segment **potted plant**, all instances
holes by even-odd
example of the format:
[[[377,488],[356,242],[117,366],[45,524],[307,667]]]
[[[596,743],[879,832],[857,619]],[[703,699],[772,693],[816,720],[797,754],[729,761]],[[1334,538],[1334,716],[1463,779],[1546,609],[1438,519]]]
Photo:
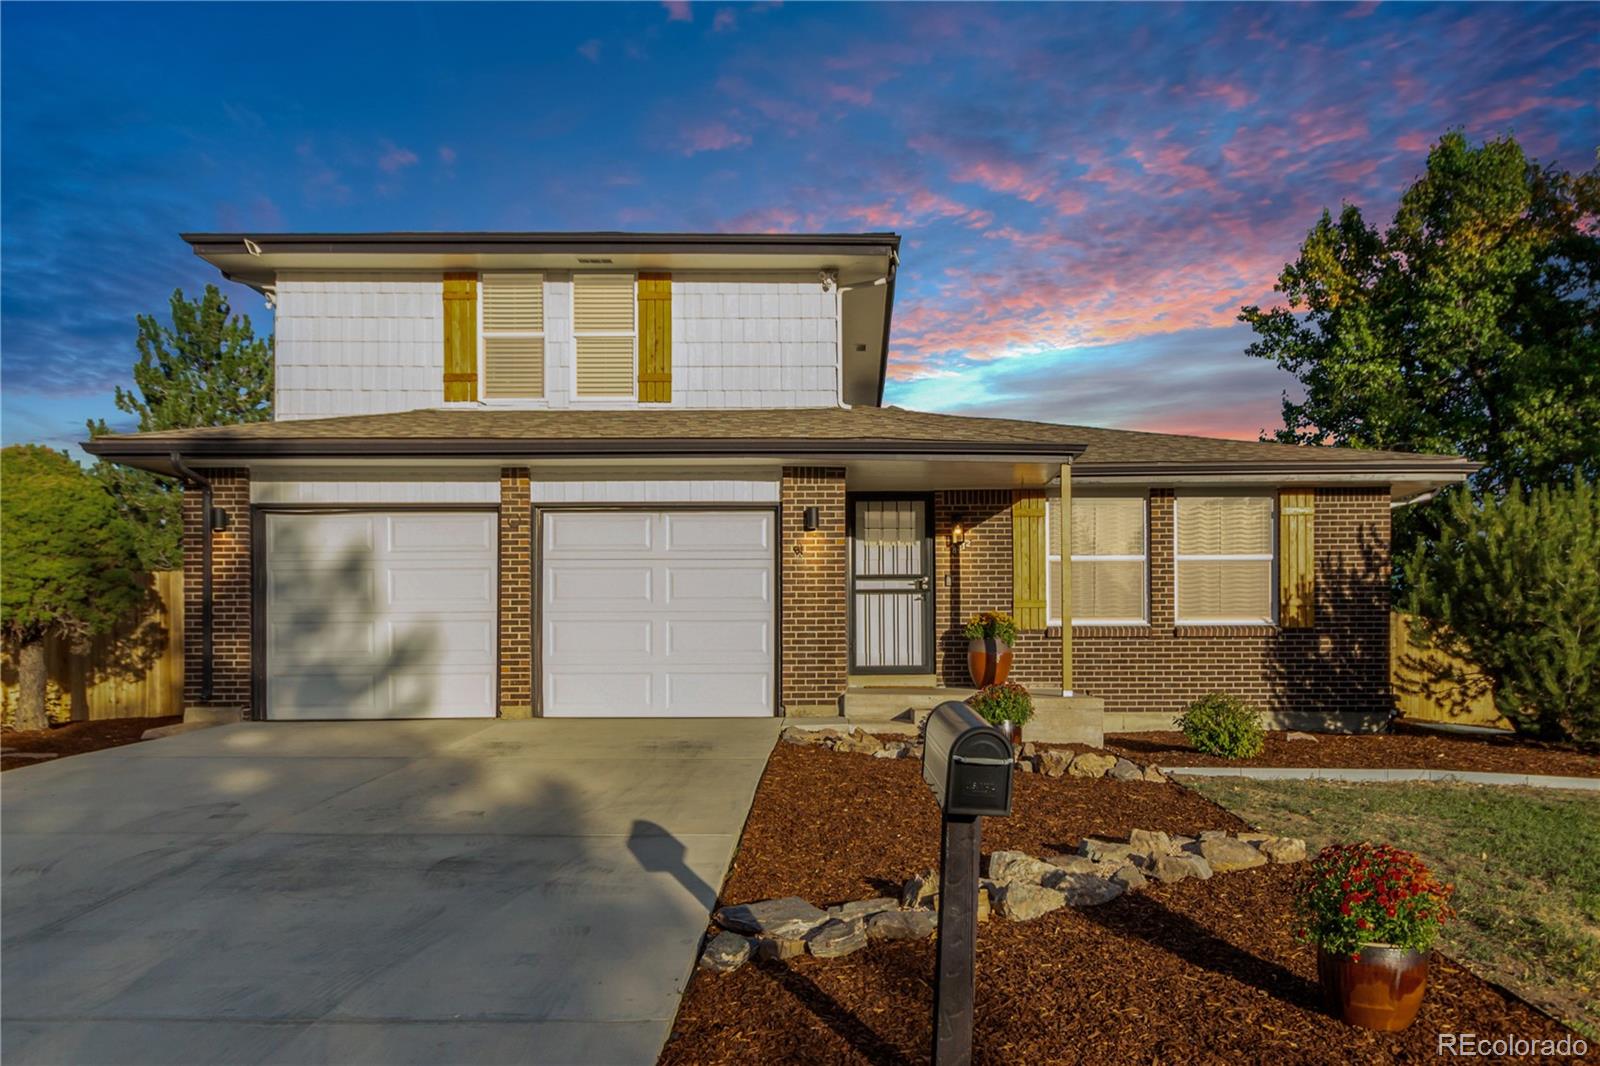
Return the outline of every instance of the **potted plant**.
[[[1326,847],[1315,857],[1297,894],[1296,907],[1304,927],[1301,934],[1318,947],[1318,970],[1328,1010],[1355,1026],[1382,1031],[1400,1031],[1412,1024],[1424,996],[1429,951],[1442,925],[1455,916],[1448,902],[1454,886],[1440,883],[1415,854],[1384,844],[1360,843]]]
[[[980,689],[1004,682],[1009,674],[1012,662],[1012,648],[1016,639],[1017,627],[1011,616],[1000,612],[986,611],[975,615],[965,624],[964,632],[968,640],[968,666],[973,684]]]
[[[1022,728],[1034,715],[1033,701],[1028,690],[1021,685],[1013,682],[1003,682],[985,687],[968,698],[967,702],[980,716],[1007,734],[1014,748],[1022,745]]]

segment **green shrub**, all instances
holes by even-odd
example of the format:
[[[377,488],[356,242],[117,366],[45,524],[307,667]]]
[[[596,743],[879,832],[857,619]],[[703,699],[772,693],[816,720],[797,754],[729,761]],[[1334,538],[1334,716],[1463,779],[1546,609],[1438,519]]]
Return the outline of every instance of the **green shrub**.
[[[996,725],[1006,721],[1020,726],[1031,720],[1034,714],[1033,700],[1026,688],[1014,682],[1004,682],[986,687],[968,698],[966,702],[989,723]]]
[[[1211,693],[1189,704],[1178,720],[1178,726],[1195,749],[1203,753],[1231,759],[1246,759],[1257,755],[1263,750],[1264,734],[1258,710],[1238,698],[1224,693]]]

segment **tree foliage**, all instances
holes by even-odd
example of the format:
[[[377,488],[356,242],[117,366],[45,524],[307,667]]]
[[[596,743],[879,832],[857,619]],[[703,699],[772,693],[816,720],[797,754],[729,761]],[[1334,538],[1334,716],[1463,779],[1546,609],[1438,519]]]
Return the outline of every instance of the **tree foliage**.
[[[1474,146],[1454,131],[1433,146],[1423,175],[1404,192],[1392,224],[1382,232],[1348,203],[1336,219],[1326,210],[1274,287],[1287,298],[1287,307],[1244,307],[1240,316],[1257,334],[1248,353],[1273,360],[1300,379],[1305,400],[1284,399],[1282,442],[1457,454],[1484,463],[1475,487],[1499,493],[1515,479],[1525,484],[1557,484],[1600,476],[1600,230],[1600,167],[1578,175],[1530,162],[1512,137]]]
[[[190,301],[177,289],[170,299],[170,324],[149,315],[138,316],[138,361],[133,368],[135,390],[116,389],[117,409],[137,417],[140,432],[257,422],[271,418],[273,389],[273,338],[256,338],[249,316],[233,314],[221,290],[208,284],[202,296]],[[100,461],[94,470],[135,532],[141,562],[148,570],[173,569],[182,563],[181,487],[169,478]],[[112,432],[102,419],[87,424],[92,437]]]
[[[1600,492],[1593,482],[1578,481],[1573,487],[1537,487],[1526,493],[1514,483],[1504,495],[1474,500],[1469,494],[1455,494],[1447,506],[1436,543],[1418,545],[1408,565],[1412,583],[1408,607],[1419,619],[1419,635],[1452,653],[1476,663],[1492,683],[1497,709],[1520,730],[1542,737],[1600,743]]]
[[[140,571],[133,533],[102,486],[66,455],[37,445],[16,445],[0,450],[0,480],[5,488],[0,500],[0,544],[4,553],[4,580],[0,587],[0,630],[22,660],[23,691],[19,693],[18,724],[22,729],[44,727],[43,640],[58,635],[78,645],[106,630],[144,601],[149,592]]]

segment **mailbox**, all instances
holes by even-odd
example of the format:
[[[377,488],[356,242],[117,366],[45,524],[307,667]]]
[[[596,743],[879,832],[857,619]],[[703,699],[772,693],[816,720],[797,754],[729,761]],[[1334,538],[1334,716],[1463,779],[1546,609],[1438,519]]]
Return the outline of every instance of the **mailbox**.
[[[923,763],[924,778],[946,816],[1008,816],[1011,812],[1014,753],[1008,738],[963,702],[948,701],[937,706],[926,723]]]

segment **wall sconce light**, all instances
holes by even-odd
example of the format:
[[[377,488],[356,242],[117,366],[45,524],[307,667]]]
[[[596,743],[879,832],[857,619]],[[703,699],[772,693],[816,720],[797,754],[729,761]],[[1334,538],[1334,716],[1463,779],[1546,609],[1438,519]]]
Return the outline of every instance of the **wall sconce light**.
[[[950,534],[950,542],[953,550],[959,552],[966,543],[967,535],[962,518],[958,516],[953,525]]]
[[[809,532],[818,530],[820,526],[820,510],[818,506],[809,506],[804,509],[803,516],[803,527],[805,531]]]
[[[223,507],[213,507],[210,512],[209,529],[214,533],[226,530],[230,524],[230,515]]]

